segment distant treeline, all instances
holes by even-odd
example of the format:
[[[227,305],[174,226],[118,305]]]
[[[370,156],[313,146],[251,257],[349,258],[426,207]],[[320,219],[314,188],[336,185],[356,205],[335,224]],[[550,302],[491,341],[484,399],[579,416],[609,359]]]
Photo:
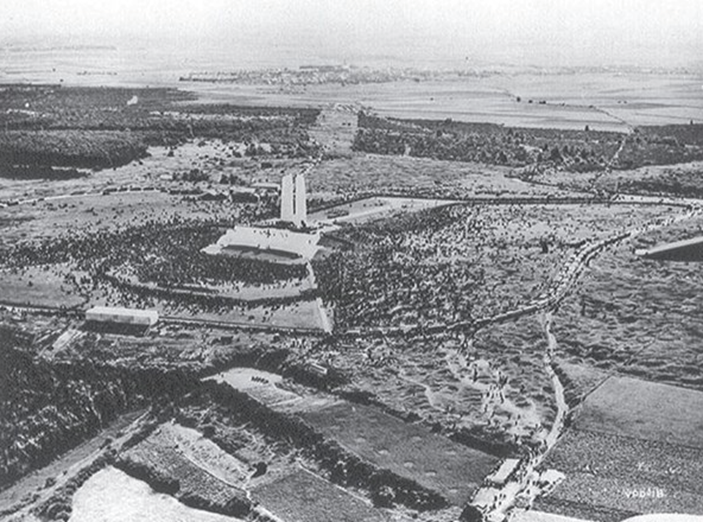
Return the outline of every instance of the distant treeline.
[[[694,124],[640,127],[630,134],[590,130],[587,125],[581,130],[566,130],[510,127],[489,123],[456,122],[451,119],[441,120],[430,120],[383,118],[361,112],[358,116],[358,130],[352,146],[355,150],[378,154],[401,155],[519,167],[538,166],[558,166],[574,172],[599,171],[607,168],[628,169],[648,165],[664,165],[703,159],[703,124]]]
[[[275,154],[291,157],[305,157],[315,154],[316,148],[307,134],[307,127],[316,121],[320,110],[308,108],[251,107],[226,104],[194,104],[196,97],[191,93],[169,88],[145,88],[141,89],[119,88],[63,87],[52,85],[5,85],[0,88],[0,163],[7,165],[52,166],[100,168],[119,166],[145,156],[149,145],[175,146],[188,140],[200,138],[220,139],[227,142],[271,144]]]

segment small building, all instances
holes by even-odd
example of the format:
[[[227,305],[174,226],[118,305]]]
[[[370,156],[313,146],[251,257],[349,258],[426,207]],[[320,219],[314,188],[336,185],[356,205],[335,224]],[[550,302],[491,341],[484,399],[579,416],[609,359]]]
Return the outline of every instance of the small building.
[[[143,326],[151,326],[157,323],[159,315],[158,311],[152,310],[133,309],[116,307],[97,306],[86,311],[85,318],[88,322],[106,323],[132,325]]]

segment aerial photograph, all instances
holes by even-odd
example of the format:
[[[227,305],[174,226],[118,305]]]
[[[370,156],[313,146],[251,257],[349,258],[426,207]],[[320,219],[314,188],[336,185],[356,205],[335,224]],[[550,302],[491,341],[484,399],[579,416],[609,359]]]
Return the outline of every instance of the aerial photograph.
[[[1,0],[0,5],[0,521],[143,522],[350,521],[703,522],[703,1],[684,0]]]

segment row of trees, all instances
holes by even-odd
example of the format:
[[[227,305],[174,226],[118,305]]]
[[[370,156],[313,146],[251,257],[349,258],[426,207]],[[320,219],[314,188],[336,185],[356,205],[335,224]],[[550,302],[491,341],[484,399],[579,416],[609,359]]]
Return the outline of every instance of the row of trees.
[[[360,114],[358,130],[352,148],[359,151],[381,154],[404,155],[458,161],[477,162],[518,167],[546,163],[569,166],[575,170],[601,170],[619,146],[623,136],[615,133],[510,128],[494,124],[455,122],[451,120],[439,121],[386,119]]]
[[[359,129],[354,139],[353,148],[359,151],[381,154],[418,156],[446,160],[477,162],[517,167],[550,164],[578,172],[603,170],[609,166],[616,169],[626,169],[649,165],[666,165],[703,159],[703,124],[694,124],[642,127],[630,135],[615,132],[545,129],[512,128],[489,123],[456,122],[452,120],[405,120],[372,116],[361,112],[358,118]]]

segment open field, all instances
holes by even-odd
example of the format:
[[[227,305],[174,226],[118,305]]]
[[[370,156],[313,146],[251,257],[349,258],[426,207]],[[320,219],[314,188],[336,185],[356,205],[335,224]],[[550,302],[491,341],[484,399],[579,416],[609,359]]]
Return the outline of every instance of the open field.
[[[418,426],[405,423],[374,408],[346,403],[303,414],[303,418],[321,430],[329,437],[338,440],[342,445],[380,467],[388,468],[395,473],[412,479],[443,494],[455,504],[461,506],[468,500],[475,488],[497,463],[497,459],[487,454],[453,443]]]
[[[132,477],[113,467],[109,467],[96,473],[76,492],[73,502],[73,511],[70,522],[94,521],[151,521],[236,522],[242,520],[207,511],[190,508],[168,495],[156,492],[145,483]],[[119,497],[112,495],[116,491],[120,493]]]
[[[237,390],[244,391],[249,395],[267,406],[274,408],[281,407],[284,403],[288,409],[291,403],[303,402],[307,403],[296,393],[279,386],[282,381],[282,375],[251,368],[235,367],[208,378],[220,383],[226,383]]]
[[[700,449],[659,441],[649,441],[640,437],[623,436],[601,430],[596,432],[578,428],[567,432],[549,457],[549,465],[565,472],[569,481],[570,472],[590,474],[600,477],[612,477],[631,482],[669,489],[673,492],[680,491],[701,495],[701,485],[692,479],[700,476],[702,467]]]
[[[308,183],[312,192],[322,195],[343,195],[347,197],[374,192],[398,194],[417,195],[434,198],[509,196],[551,196],[574,194],[554,187],[532,185],[507,176],[510,172],[508,168],[477,163],[466,163],[400,156],[390,156],[357,153],[348,158],[331,159],[323,162],[310,173]]]
[[[368,503],[352,496],[347,492],[306,470],[302,469],[269,483],[263,484],[252,490],[252,494],[265,506],[284,521],[386,521],[388,516],[384,513],[371,507]]]
[[[566,474],[566,479],[550,494],[536,503],[536,509],[598,521],[606,514],[610,521],[642,513],[675,513],[703,515],[700,486],[693,478],[699,477],[701,473],[700,450],[687,447],[587,431],[571,430],[564,436],[547,460],[547,465],[555,467]]]
[[[640,514],[688,514],[700,516],[703,512],[699,494],[656,487],[647,482],[636,483],[616,478],[599,477],[586,473],[575,472],[563,483],[553,495],[535,504],[538,510],[551,511],[591,521],[617,521]]]
[[[67,308],[83,306],[86,302],[86,298],[72,291],[65,281],[63,272],[61,267],[34,267],[23,268],[20,273],[13,270],[0,270],[0,277],[3,281],[0,285],[3,300],[12,301],[23,304],[28,304],[57,307],[63,306]]]
[[[595,389],[575,411],[575,422],[547,458],[546,466],[556,468],[566,474],[566,479],[550,494],[536,505],[537,509],[550,510],[567,515],[599,520],[603,513],[613,515],[620,511],[636,513],[686,513],[703,515],[701,484],[694,480],[703,473],[700,407],[703,401],[702,392],[624,377],[611,376]]]
[[[588,430],[658,441],[673,443],[703,449],[703,412],[700,408],[703,403],[703,392],[696,391],[624,377],[611,377],[589,395],[580,410],[575,426],[578,430]]]
[[[326,225],[331,224],[336,225],[359,224],[402,213],[413,212],[451,204],[456,202],[444,199],[419,199],[396,197],[377,197],[353,201],[349,203],[336,205],[331,209],[314,212],[309,215],[309,222]]]

